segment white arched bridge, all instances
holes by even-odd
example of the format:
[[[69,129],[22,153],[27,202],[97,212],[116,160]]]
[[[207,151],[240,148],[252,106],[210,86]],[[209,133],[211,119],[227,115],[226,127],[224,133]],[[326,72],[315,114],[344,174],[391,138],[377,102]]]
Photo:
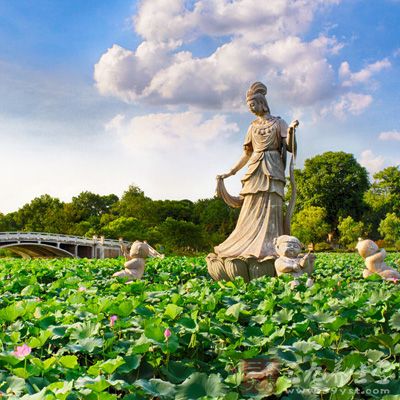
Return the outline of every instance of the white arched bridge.
[[[110,258],[122,255],[119,241],[95,237],[91,239],[83,237],[49,233],[35,232],[0,232],[0,249],[5,248],[25,258],[50,257],[96,258]]]

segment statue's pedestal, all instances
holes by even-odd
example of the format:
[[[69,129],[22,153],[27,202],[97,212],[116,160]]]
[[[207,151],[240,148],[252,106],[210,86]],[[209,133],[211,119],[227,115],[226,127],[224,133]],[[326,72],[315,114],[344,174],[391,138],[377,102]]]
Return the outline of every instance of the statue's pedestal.
[[[208,271],[212,278],[217,281],[222,280],[230,281],[235,279],[236,277],[241,276],[246,283],[253,279],[259,278],[266,275],[271,277],[276,276],[275,267],[274,268],[275,257],[268,257],[262,260],[259,260],[255,258],[236,257],[220,258],[214,253],[210,253],[206,258]]]

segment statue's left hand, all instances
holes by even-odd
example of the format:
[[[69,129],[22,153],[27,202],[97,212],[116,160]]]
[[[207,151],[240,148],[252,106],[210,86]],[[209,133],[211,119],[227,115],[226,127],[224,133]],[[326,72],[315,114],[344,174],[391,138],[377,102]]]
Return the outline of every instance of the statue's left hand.
[[[289,130],[293,130],[297,128],[299,126],[299,122],[298,120],[294,120],[290,123],[289,128]]]
[[[227,173],[225,174],[217,175],[217,177],[215,178],[220,179],[224,179],[229,177],[233,175],[232,173]]]

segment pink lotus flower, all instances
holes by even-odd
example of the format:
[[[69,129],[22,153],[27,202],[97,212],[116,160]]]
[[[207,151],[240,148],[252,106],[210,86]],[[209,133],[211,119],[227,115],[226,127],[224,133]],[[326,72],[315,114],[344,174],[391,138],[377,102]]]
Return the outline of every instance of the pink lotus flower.
[[[168,339],[171,335],[171,331],[167,328],[168,329],[165,329],[164,333],[164,337],[165,337],[167,341]]]
[[[119,318],[115,315],[112,315],[110,318],[110,326],[113,327],[115,323],[115,321]]]
[[[81,292],[86,291],[86,287],[82,286],[78,288],[78,291]]]
[[[13,353],[14,356],[19,357],[24,357],[30,354],[32,349],[31,348],[31,347],[26,344],[21,345],[23,346],[17,346],[14,352]]]

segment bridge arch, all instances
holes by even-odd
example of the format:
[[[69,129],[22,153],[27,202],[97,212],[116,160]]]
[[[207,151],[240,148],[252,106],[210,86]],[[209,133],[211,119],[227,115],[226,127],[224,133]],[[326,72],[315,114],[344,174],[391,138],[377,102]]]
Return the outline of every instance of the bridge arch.
[[[6,248],[17,254],[27,258],[44,257],[104,258],[122,256],[121,244],[122,242],[126,247],[129,243],[95,236],[91,239],[86,237],[72,236],[63,234],[36,232],[0,232],[0,248]]]
[[[68,251],[61,248],[45,244],[37,243],[12,243],[8,244],[0,245],[0,248],[6,248],[11,251],[25,258],[47,257],[51,258],[58,257],[62,257],[73,258],[76,256]]]

